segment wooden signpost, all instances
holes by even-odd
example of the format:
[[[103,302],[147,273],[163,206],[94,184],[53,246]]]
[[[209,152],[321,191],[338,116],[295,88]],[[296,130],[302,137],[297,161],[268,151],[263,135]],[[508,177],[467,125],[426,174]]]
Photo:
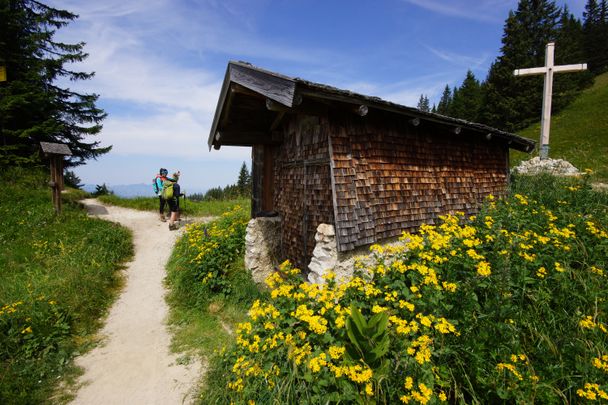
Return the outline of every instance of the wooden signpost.
[[[554,59],[555,43],[551,42],[546,45],[545,66],[541,67],[522,69],[516,69],[513,74],[517,76],[538,75],[545,74],[542,114],[541,123],[541,143],[539,155],[541,159],[547,159],[549,152],[549,142],[551,114],[553,75],[554,73],[582,71],[587,69],[587,64],[575,64],[554,66]]]
[[[4,66],[0,66],[0,82],[8,81],[7,80],[7,76],[6,67]]]
[[[52,189],[52,199],[56,214],[61,214],[61,192],[64,188],[63,169],[63,157],[67,155],[72,155],[72,152],[66,144],[56,143],[40,142],[40,145],[45,156],[49,158],[50,162],[50,169],[51,179],[49,184]]]

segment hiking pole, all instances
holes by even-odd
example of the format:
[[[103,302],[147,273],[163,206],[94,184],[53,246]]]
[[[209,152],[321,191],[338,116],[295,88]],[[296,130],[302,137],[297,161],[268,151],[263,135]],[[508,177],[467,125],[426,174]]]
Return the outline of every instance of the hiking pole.
[[[183,195],[183,199],[184,211],[185,222],[187,223],[187,219],[186,204],[186,194],[184,191]]]

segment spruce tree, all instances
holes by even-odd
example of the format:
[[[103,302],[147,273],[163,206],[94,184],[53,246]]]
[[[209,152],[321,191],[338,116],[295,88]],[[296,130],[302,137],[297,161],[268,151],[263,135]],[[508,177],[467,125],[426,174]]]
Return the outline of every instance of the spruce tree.
[[[560,11],[552,0],[520,0],[516,11],[511,11],[505,23],[502,41],[501,54],[491,66],[486,82],[481,115],[481,121],[489,125],[511,131],[522,128],[539,119],[542,106],[542,96],[543,80],[542,76],[515,77],[512,72],[518,68],[525,68],[543,66],[545,57],[545,48],[547,43],[555,40],[558,31]]]
[[[460,118],[468,121],[477,122],[479,119],[479,112],[481,105],[481,86],[479,82],[475,77],[472,71],[468,70],[465,78],[461,86],[454,90],[453,100],[452,101],[450,111],[450,115],[456,118]]]
[[[560,65],[586,62],[585,51],[583,40],[583,28],[581,22],[571,14],[566,4],[562,9],[555,41],[556,45],[555,63]],[[569,104],[582,89],[592,83],[593,74],[589,71],[564,74],[558,74],[554,75],[553,91],[553,111],[559,111]]]
[[[452,100],[452,93],[450,88],[447,84],[442,94],[442,96],[437,106],[437,110],[436,111],[438,114],[447,115],[449,114],[449,112]]]
[[[75,14],[45,5],[35,0],[0,0],[0,65],[6,66],[8,80],[0,84],[0,165],[34,163],[39,159],[38,146],[40,141],[67,143],[74,155],[67,161],[67,166],[82,164],[86,159],[95,158],[109,151],[111,147],[99,148],[99,142],[87,141],[87,137],[99,133],[102,121],[106,115],[103,110],[96,107],[97,94],[82,94],[60,86],[57,82],[62,78],[74,81],[90,79],[94,74],[71,70],[70,65],[85,60],[84,43],[70,44],[59,42],[54,39],[56,31],[77,18]]]
[[[245,162],[243,162],[240,170],[239,175],[236,186],[237,190],[238,188],[238,193],[242,196],[249,196],[251,193],[251,177],[249,171]]]
[[[423,94],[422,93],[418,102],[417,108],[422,111],[426,112],[430,112],[430,102],[427,96]]]
[[[602,0],[599,4],[596,0],[588,0],[583,15],[584,20],[583,27],[583,36],[587,62],[590,70],[593,74],[598,74],[608,70],[608,6],[606,0]]]

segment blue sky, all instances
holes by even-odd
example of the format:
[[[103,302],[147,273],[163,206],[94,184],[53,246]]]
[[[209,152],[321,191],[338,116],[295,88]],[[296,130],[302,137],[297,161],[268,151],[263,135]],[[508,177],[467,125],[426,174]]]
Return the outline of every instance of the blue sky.
[[[99,105],[109,114],[99,138],[103,145],[114,145],[111,153],[74,170],[84,183],[110,185],[148,183],[161,166],[182,171],[182,187],[190,193],[235,182],[242,162],[250,162],[250,148],[228,147],[208,152],[207,139],[228,60],[243,60],[270,70],[379,97],[414,107],[422,93],[437,102],[444,86],[460,84],[469,68],[482,80],[499,51],[504,21],[510,9],[516,8],[517,0],[384,0],[373,1],[343,0],[105,0],[101,2],[74,0],[51,0],[49,4],[80,14],[80,19],[58,32],[58,38],[68,42],[85,41],[89,58],[77,67],[84,71],[94,71],[97,76],[86,82],[65,84],[73,89],[100,94]],[[584,0],[565,0],[573,14],[581,18]]]

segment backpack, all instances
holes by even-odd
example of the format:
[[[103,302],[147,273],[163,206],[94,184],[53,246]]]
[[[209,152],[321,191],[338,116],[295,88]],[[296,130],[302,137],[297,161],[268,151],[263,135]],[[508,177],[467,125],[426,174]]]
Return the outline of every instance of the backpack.
[[[162,190],[163,189],[159,188],[158,181],[157,181],[160,176],[161,175],[157,175],[153,180],[152,185],[154,193],[158,195]]]
[[[169,180],[165,180],[163,183],[163,187],[161,193],[162,197],[166,200],[173,198],[174,193],[173,186],[174,182],[173,182]]]

